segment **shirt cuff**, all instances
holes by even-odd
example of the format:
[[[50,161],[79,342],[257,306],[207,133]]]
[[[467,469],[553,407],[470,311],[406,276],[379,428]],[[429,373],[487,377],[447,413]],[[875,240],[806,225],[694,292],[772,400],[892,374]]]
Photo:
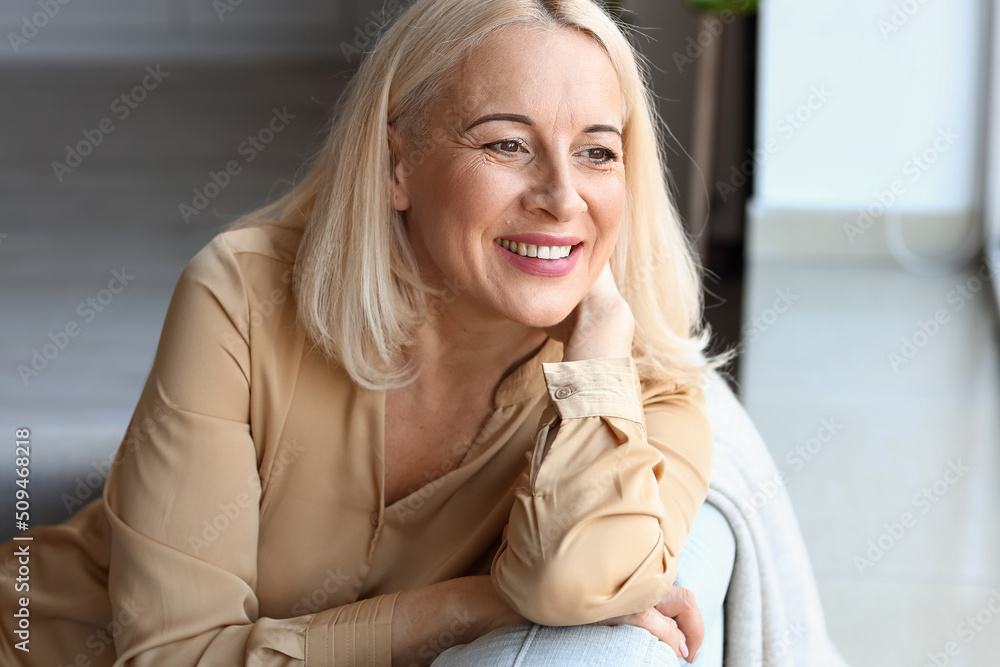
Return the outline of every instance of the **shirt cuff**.
[[[542,364],[545,380],[552,403],[561,419],[582,418],[596,416],[608,416],[624,418],[643,426],[644,422],[637,374],[632,357],[590,359],[577,361]]]
[[[387,667],[391,666],[391,630],[392,614],[397,593],[392,593],[324,611],[315,615],[306,632],[305,667],[339,667],[344,666]]]

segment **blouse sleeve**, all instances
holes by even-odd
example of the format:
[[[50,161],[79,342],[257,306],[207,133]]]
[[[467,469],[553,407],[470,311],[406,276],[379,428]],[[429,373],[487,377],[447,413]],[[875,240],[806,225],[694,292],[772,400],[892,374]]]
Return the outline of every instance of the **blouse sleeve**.
[[[390,625],[395,595],[382,596],[308,615],[284,619],[260,618],[256,594],[260,482],[250,418],[251,375],[247,293],[236,257],[220,235],[194,257],[181,275],[168,310],[154,363],[103,493],[111,532],[109,583],[118,666],[273,666],[390,665]]]
[[[537,623],[557,626],[583,624],[649,609],[660,600],[674,581],[679,554],[697,511],[707,495],[712,459],[711,433],[704,396],[699,388],[662,385],[642,392],[632,358],[605,358],[542,365],[551,401],[543,414],[529,466],[515,490],[515,503],[490,575],[498,592],[518,613]]]

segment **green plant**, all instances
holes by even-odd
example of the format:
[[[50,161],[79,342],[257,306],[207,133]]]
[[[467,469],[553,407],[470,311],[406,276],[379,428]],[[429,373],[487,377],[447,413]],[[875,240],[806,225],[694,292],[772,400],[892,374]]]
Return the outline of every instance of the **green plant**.
[[[683,0],[691,9],[701,12],[711,12],[720,13],[724,11],[728,11],[737,14],[748,14],[756,12],[758,5],[758,0]]]

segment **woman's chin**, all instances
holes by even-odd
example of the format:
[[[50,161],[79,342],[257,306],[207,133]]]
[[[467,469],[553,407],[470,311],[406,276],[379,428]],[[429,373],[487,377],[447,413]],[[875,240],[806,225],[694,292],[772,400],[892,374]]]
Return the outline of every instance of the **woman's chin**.
[[[514,322],[537,329],[546,329],[557,325],[567,318],[573,310],[576,304],[553,306],[542,308],[522,308],[510,309],[505,315]]]

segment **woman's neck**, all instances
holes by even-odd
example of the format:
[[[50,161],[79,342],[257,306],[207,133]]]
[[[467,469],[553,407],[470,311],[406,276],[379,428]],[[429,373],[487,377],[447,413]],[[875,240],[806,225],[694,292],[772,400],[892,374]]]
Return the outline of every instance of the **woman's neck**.
[[[516,323],[494,314],[473,313],[465,312],[457,303],[445,309],[432,309],[427,319],[416,332],[414,345],[410,352],[410,360],[421,371],[416,383],[447,383],[454,387],[485,382],[493,383],[493,390],[505,376],[536,353],[548,338],[544,330]]]

